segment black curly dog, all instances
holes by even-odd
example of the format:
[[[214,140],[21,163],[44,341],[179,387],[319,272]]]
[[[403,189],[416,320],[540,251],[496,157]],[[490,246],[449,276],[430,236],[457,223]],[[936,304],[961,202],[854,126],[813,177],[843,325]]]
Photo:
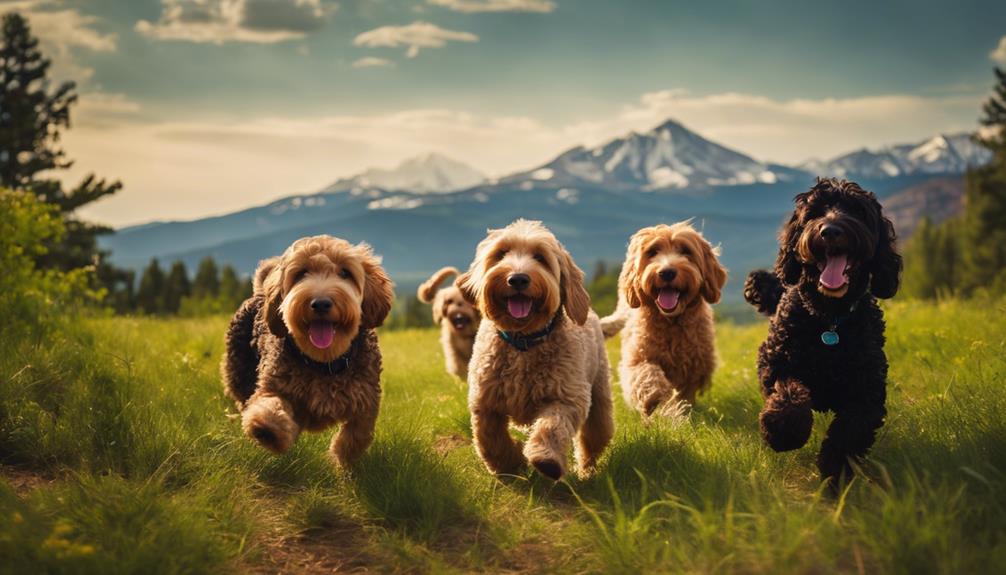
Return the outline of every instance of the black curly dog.
[[[836,413],[816,461],[822,477],[835,487],[852,473],[851,463],[867,453],[884,421],[888,364],[884,351],[884,319],[876,298],[892,298],[898,290],[902,259],[896,250],[894,229],[874,195],[849,181],[820,178],[815,186],[795,198],[795,210],[780,234],[780,247],[774,271],[756,270],[746,278],[744,298],[771,319],[769,336],[759,349],[758,368],[765,404],[760,416],[761,433],[770,447],[779,452],[803,447],[812,432],[813,410]]]

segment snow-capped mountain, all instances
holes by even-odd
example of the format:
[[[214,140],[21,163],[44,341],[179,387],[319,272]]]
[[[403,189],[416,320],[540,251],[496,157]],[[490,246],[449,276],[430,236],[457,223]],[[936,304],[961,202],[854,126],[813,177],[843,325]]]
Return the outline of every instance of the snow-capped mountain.
[[[323,192],[334,192],[365,188],[378,188],[391,191],[407,191],[420,194],[447,193],[476,186],[486,181],[486,176],[471,166],[436,153],[430,153],[425,155],[405,160],[393,169],[372,168],[352,177],[340,179],[326,188]]]
[[[973,141],[971,134],[963,133],[948,135],[939,135],[919,143],[890,146],[876,150],[862,149],[824,162],[812,161],[798,167],[807,171],[824,176],[877,178],[924,174],[963,173],[970,167],[980,165],[988,161],[991,156],[988,150]]]
[[[710,141],[689,130],[676,121],[670,120],[643,134],[634,132],[592,148],[578,147],[571,149],[539,168],[507,177],[504,181],[524,180],[555,183],[565,185],[580,182],[646,190],[751,184],[756,183],[770,184],[790,177],[791,169],[761,163],[743,154]]]

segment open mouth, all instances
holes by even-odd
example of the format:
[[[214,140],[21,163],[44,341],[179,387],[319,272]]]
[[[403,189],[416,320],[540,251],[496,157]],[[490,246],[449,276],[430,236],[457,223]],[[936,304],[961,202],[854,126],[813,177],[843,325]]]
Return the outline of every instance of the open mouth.
[[[527,318],[531,311],[532,305],[532,301],[530,297],[518,294],[507,298],[507,311],[514,319],[523,319]]]
[[[468,326],[472,322],[467,316],[459,313],[454,315],[449,319],[453,327],[457,330],[461,330]]]
[[[825,263],[818,263],[818,267],[820,271],[819,284],[820,291],[826,295],[834,297],[841,297],[847,292],[849,280],[848,273],[850,266],[848,259],[847,254],[835,254],[833,255],[827,255]]]
[[[312,345],[319,349],[326,349],[332,344],[334,337],[334,325],[331,321],[315,320],[310,323],[308,331],[309,339]]]
[[[656,300],[657,305],[662,311],[667,312],[673,311],[677,306],[679,302],[680,293],[679,291],[669,287],[665,287],[660,289],[657,295]]]

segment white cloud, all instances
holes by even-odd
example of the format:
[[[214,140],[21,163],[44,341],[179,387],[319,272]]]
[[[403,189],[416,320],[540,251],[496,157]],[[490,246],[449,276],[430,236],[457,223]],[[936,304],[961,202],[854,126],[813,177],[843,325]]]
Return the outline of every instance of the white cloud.
[[[396,65],[392,61],[384,58],[374,57],[364,57],[357,60],[352,63],[353,68],[389,67],[393,67]]]
[[[353,45],[369,47],[390,47],[407,46],[406,57],[413,58],[418,55],[420,48],[442,48],[448,41],[467,42],[477,42],[479,38],[474,34],[467,32],[444,29],[431,23],[423,21],[416,21],[408,25],[400,26],[383,26],[357,35]]]
[[[446,8],[454,11],[468,13],[495,12],[527,12],[548,13],[553,11],[556,7],[556,3],[548,0],[426,0],[429,4]]]
[[[139,33],[162,40],[220,44],[228,42],[240,42],[269,44],[299,39],[321,28],[335,8],[335,4],[324,4],[319,0],[162,0],[162,14],[156,24],[142,19],[136,23],[135,28]]]
[[[997,47],[993,51],[988,54],[991,60],[999,63],[1006,64],[1006,36],[1003,36],[999,41]]]
[[[126,191],[87,210],[87,216],[114,224],[133,223],[157,217],[186,218],[235,210],[294,193],[316,191],[339,177],[436,150],[496,176],[535,167],[576,144],[594,145],[632,130],[648,130],[671,116],[710,139],[762,159],[794,164],[811,156],[829,157],[858,148],[921,140],[936,133],[974,129],[981,97],[923,97],[896,95],[842,99],[806,99],[776,100],[755,95],[731,93],[697,96],[677,89],[644,94],[636,101],[613,111],[609,119],[557,125],[529,116],[482,115],[447,109],[408,110],[382,114],[244,118],[240,120],[148,122],[129,112],[130,104],[110,95],[91,105],[104,110],[94,122],[82,114],[76,127],[64,136],[69,156],[79,161],[66,177],[75,182],[85,169],[124,180]]]
[[[81,50],[92,52],[107,52],[116,50],[117,35],[103,32],[93,26],[99,22],[98,18],[66,7],[62,0],[16,0],[12,2],[0,2],[0,14],[16,10],[26,17],[33,33],[39,38],[43,53],[54,61],[49,73],[58,80],[86,81],[95,71],[77,60]]]

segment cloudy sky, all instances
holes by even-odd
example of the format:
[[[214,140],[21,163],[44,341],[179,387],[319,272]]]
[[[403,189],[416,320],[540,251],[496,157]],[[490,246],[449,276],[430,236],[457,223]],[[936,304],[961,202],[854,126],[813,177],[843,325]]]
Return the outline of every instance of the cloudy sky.
[[[90,217],[116,225],[170,218],[188,218],[235,210],[289,194],[314,191],[338,178],[372,166],[391,166],[408,157],[431,151],[450,155],[494,176],[534,166],[573,145],[597,143],[632,130],[646,130],[670,116],[712,139],[763,160],[787,163],[975,128],[979,105],[991,88],[993,64],[1006,65],[1006,1],[711,0],[707,2],[637,0],[0,0],[0,12],[18,10],[25,14],[53,60],[55,77],[77,81],[82,98],[64,145],[77,164],[67,178],[73,182],[89,171],[124,181],[126,190],[86,212]]]

